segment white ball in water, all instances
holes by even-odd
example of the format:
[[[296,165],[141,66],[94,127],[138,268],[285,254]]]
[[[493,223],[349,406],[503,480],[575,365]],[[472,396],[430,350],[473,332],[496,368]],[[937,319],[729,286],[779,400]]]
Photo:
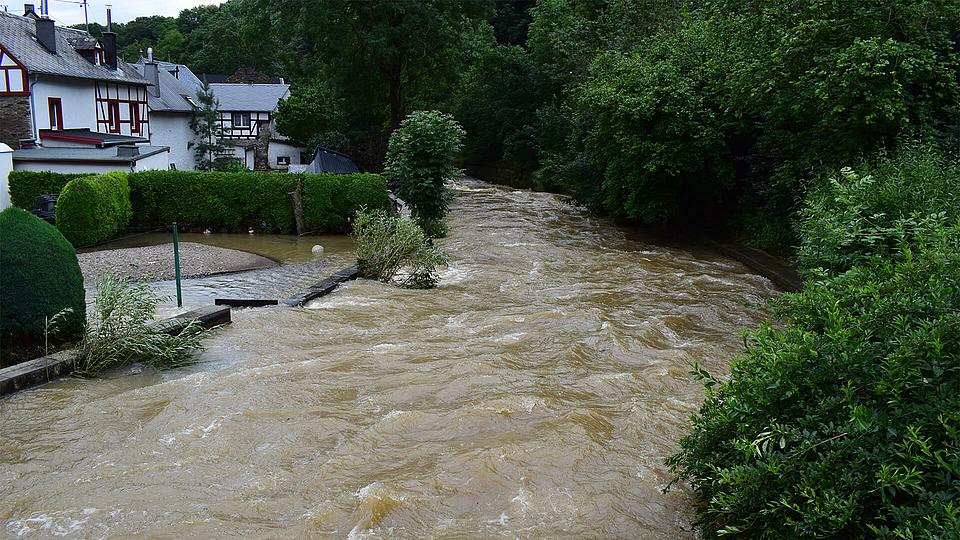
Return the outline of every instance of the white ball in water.
[[[319,255],[323,254],[324,250],[323,246],[321,245],[314,245],[311,250],[314,255]]]

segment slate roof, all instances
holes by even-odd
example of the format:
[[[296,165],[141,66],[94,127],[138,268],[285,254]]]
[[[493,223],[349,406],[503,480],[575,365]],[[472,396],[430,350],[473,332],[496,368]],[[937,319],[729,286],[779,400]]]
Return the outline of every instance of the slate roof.
[[[194,106],[189,99],[193,99],[196,103],[196,93],[194,89],[188,86],[171,74],[169,70],[158,64],[159,96],[153,94],[154,88],[148,89],[148,105],[152,111],[171,112],[193,112]],[[145,64],[139,63],[134,65],[140,75],[144,74]]]
[[[226,112],[236,111],[241,112],[247,111],[254,112],[271,112],[276,109],[279,101],[287,96],[289,92],[289,84],[257,84],[235,83],[217,83],[209,85],[219,101],[219,110]]]
[[[91,35],[85,31],[56,26],[57,54],[51,53],[36,40],[36,28],[34,19],[0,11],[0,44],[24,65],[30,74],[43,74],[67,77],[121,82],[145,86],[148,82],[130,65],[118,58],[118,70],[114,71],[104,65],[95,65],[85,59],[71,44],[71,40],[77,43],[82,48],[90,47]]]
[[[162,152],[167,152],[171,149],[166,146],[138,146],[139,155],[133,156],[118,156],[118,148],[78,148],[70,147],[36,148],[13,151],[13,161],[44,162],[74,162],[79,161],[86,162],[123,163],[131,163]]]
[[[349,156],[323,147],[319,147],[315,156],[309,165],[307,165],[306,172],[311,172],[315,173],[328,172],[340,174],[348,174],[361,172]]]
[[[195,74],[185,65],[155,60],[160,70],[165,70],[173,75],[174,71],[178,73],[174,77],[184,86],[192,90],[194,95],[202,88],[203,84],[200,78]]]

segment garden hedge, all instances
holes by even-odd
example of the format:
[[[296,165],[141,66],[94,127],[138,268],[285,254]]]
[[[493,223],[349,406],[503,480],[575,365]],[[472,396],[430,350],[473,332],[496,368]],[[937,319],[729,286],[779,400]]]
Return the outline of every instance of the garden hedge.
[[[56,224],[65,237],[76,247],[91,245],[111,239],[127,227],[131,218],[130,188],[126,174],[119,172],[73,179],[64,187],[56,203]]]
[[[62,339],[70,340],[82,334],[85,322],[85,298],[83,279],[74,248],[56,228],[23,209],[12,207],[0,212],[0,312],[0,339],[5,354],[13,348],[28,345],[42,345],[45,317],[52,317],[65,308],[73,309],[58,326],[56,336]]]
[[[69,181],[91,175],[87,173],[68,173],[21,171],[13,171],[8,175],[8,180],[11,203],[15,206],[28,210],[32,209],[35,199],[38,195],[50,193],[59,193]]]
[[[390,203],[385,179],[381,175],[365,173],[344,175],[327,173],[305,174],[301,198],[304,211],[305,226],[309,230],[329,232],[350,232],[351,227],[350,222],[359,209],[364,208],[371,210],[388,210]]]
[[[127,175],[134,224],[143,227],[166,226],[175,221],[185,227],[209,228],[215,231],[244,232],[251,227],[265,232],[289,234],[295,232],[295,223],[289,193],[297,189],[298,176],[292,174],[248,172],[145,171]],[[385,180],[380,175],[363,173],[344,175],[322,173],[302,175],[304,182],[301,197],[306,228],[315,232],[349,232],[352,217],[360,207],[387,210],[390,204]],[[57,175],[53,173],[24,172],[18,171],[10,183],[23,193],[63,191],[57,182],[90,175]],[[82,246],[90,240],[84,237]]]

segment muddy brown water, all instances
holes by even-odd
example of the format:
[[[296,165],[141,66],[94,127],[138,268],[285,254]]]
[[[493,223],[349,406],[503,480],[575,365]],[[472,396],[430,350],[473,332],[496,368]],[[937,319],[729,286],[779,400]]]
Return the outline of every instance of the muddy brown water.
[[[691,495],[684,487],[661,493],[672,478],[663,462],[674,450],[703,394],[687,373],[693,360],[720,374],[741,347],[740,329],[767,316],[761,304],[776,292],[771,283],[737,263],[705,250],[645,243],[550,196],[471,183],[457,186],[448,237],[441,242],[452,260],[437,291],[408,291],[369,281],[355,281],[304,309],[275,308],[235,311],[233,324],[214,333],[199,365],[168,372],[119,373],[97,381],[66,380],[0,399],[0,537],[176,538],[249,537],[275,538],[695,538]],[[334,269],[350,256],[334,252],[322,263]],[[201,291],[217,282],[188,282]]]

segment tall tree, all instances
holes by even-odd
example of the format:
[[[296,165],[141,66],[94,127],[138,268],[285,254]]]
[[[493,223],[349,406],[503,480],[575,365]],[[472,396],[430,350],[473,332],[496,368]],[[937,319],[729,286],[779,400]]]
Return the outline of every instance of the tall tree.
[[[372,86],[389,108],[389,126],[395,129],[406,115],[409,104],[419,98],[448,90],[468,58],[465,54],[471,43],[469,37],[490,28],[485,22],[492,14],[492,4],[485,0],[271,0],[272,12],[282,14],[293,31],[291,42],[299,46],[297,63],[312,63],[315,71],[326,65],[345,88],[358,81],[363,81],[368,87]]]
[[[191,129],[195,135],[195,139],[189,143],[195,153],[197,168],[201,170],[211,170],[217,155],[223,152],[228,148],[222,141],[222,129],[218,121],[219,111],[219,103],[208,83],[204,79],[202,88],[198,93],[199,106],[195,109],[190,124]]]

